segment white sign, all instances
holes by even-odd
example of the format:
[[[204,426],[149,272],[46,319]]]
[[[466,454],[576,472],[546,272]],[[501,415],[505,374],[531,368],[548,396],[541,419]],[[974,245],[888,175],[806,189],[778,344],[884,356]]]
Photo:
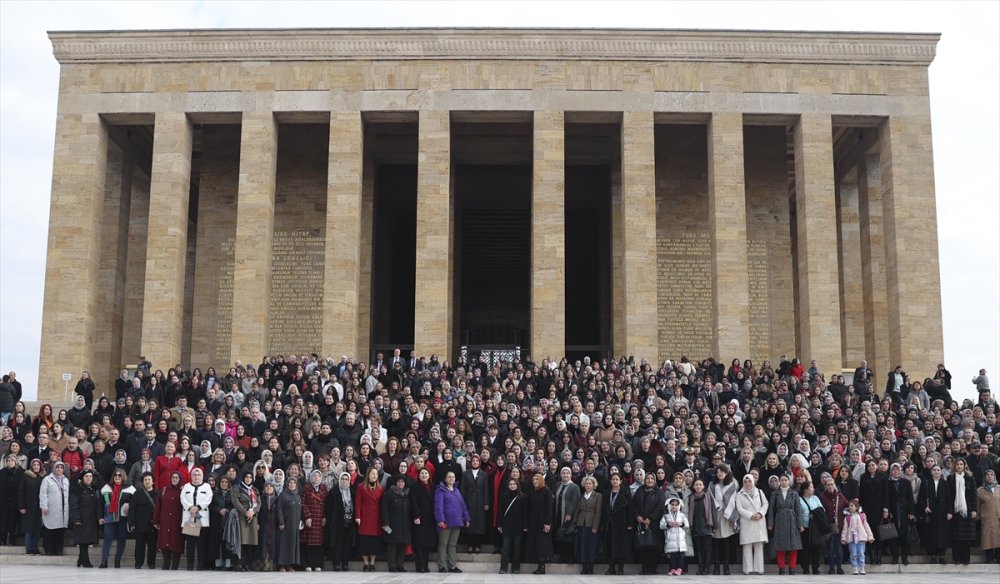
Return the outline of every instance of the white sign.
[[[72,378],[72,374],[70,373],[65,373],[63,374],[62,375],[62,379],[65,383],[66,382],[70,381]]]

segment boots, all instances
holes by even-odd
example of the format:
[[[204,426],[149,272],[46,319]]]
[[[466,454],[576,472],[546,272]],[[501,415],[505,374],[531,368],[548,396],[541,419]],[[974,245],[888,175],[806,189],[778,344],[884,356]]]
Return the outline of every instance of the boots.
[[[178,570],[180,562],[181,557],[181,553],[172,553],[171,557],[170,570]]]
[[[163,561],[162,570],[169,570],[170,568],[171,558],[172,552],[163,549]]]
[[[537,575],[542,575],[546,573],[545,567],[545,563],[539,563],[536,569],[531,573]]]
[[[609,562],[608,567],[608,568],[604,574],[607,575],[613,575],[617,574],[616,562]]]

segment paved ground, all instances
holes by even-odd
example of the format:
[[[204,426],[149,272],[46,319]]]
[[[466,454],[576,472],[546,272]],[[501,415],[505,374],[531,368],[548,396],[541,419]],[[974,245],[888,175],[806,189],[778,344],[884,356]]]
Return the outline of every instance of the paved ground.
[[[63,566],[13,565],[0,563],[0,580],[3,584],[27,582],[71,582],[75,584],[106,584],[110,581],[149,584],[205,581],[214,584],[246,584],[250,582],[272,582],[276,580],[303,582],[333,582],[347,580],[342,574],[330,572],[318,573],[298,573],[281,578],[278,573],[231,573],[227,572],[189,573],[182,571],[142,570],[137,572],[134,568],[112,569],[81,569]],[[536,576],[528,574],[500,576],[496,574],[470,573],[444,575],[435,573],[421,575],[409,573],[402,574],[350,572],[348,580],[353,584],[378,583],[407,584],[411,583],[478,584],[494,583],[521,584],[594,584],[611,580],[626,583],[638,581],[661,582],[669,578],[662,574],[653,577],[625,576],[616,578],[601,576],[557,575]],[[781,582],[810,582],[847,584],[851,582],[892,582],[902,584],[940,584],[943,579],[961,579],[963,584],[997,584],[1000,580],[1000,566],[995,573],[971,573],[947,572],[920,574],[871,574],[865,577],[843,576],[808,576],[782,577]],[[736,584],[743,581],[763,583],[775,580],[775,575],[747,577],[746,576],[683,576],[684,580],[697,584]]]

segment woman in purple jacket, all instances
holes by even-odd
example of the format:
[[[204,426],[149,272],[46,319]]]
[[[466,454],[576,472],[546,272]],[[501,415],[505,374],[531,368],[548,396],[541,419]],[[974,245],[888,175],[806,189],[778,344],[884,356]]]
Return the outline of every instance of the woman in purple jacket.
[[[459,490],[455,485],[456,477],[454,472],[448,471],[445,476],[444,481],[437,486],[434,500],[435,518],[439,533],[437,554],[440,573],[462,573],[456,564],[457,545],[461,528],[469,525],[471,517],[464,500]]]

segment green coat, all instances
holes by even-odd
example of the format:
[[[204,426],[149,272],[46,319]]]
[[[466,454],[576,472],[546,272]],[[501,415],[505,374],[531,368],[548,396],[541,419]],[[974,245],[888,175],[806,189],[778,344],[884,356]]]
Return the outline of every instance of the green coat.
[[[260,495],[255,488],[250,487],[254,494],[254,498],[255,504],[251,504],[251,497],[244,488],[242,484],[235,486],[231,491],[232,495],[231,497],[233,510],[238,514],[240,526],[242,545],[246,546],[249,545],[254,546],[258,545],[258,520],[257,515],[261,506]],[[246,512],[252,509],[254,513],[249,522],[246,518]]]

